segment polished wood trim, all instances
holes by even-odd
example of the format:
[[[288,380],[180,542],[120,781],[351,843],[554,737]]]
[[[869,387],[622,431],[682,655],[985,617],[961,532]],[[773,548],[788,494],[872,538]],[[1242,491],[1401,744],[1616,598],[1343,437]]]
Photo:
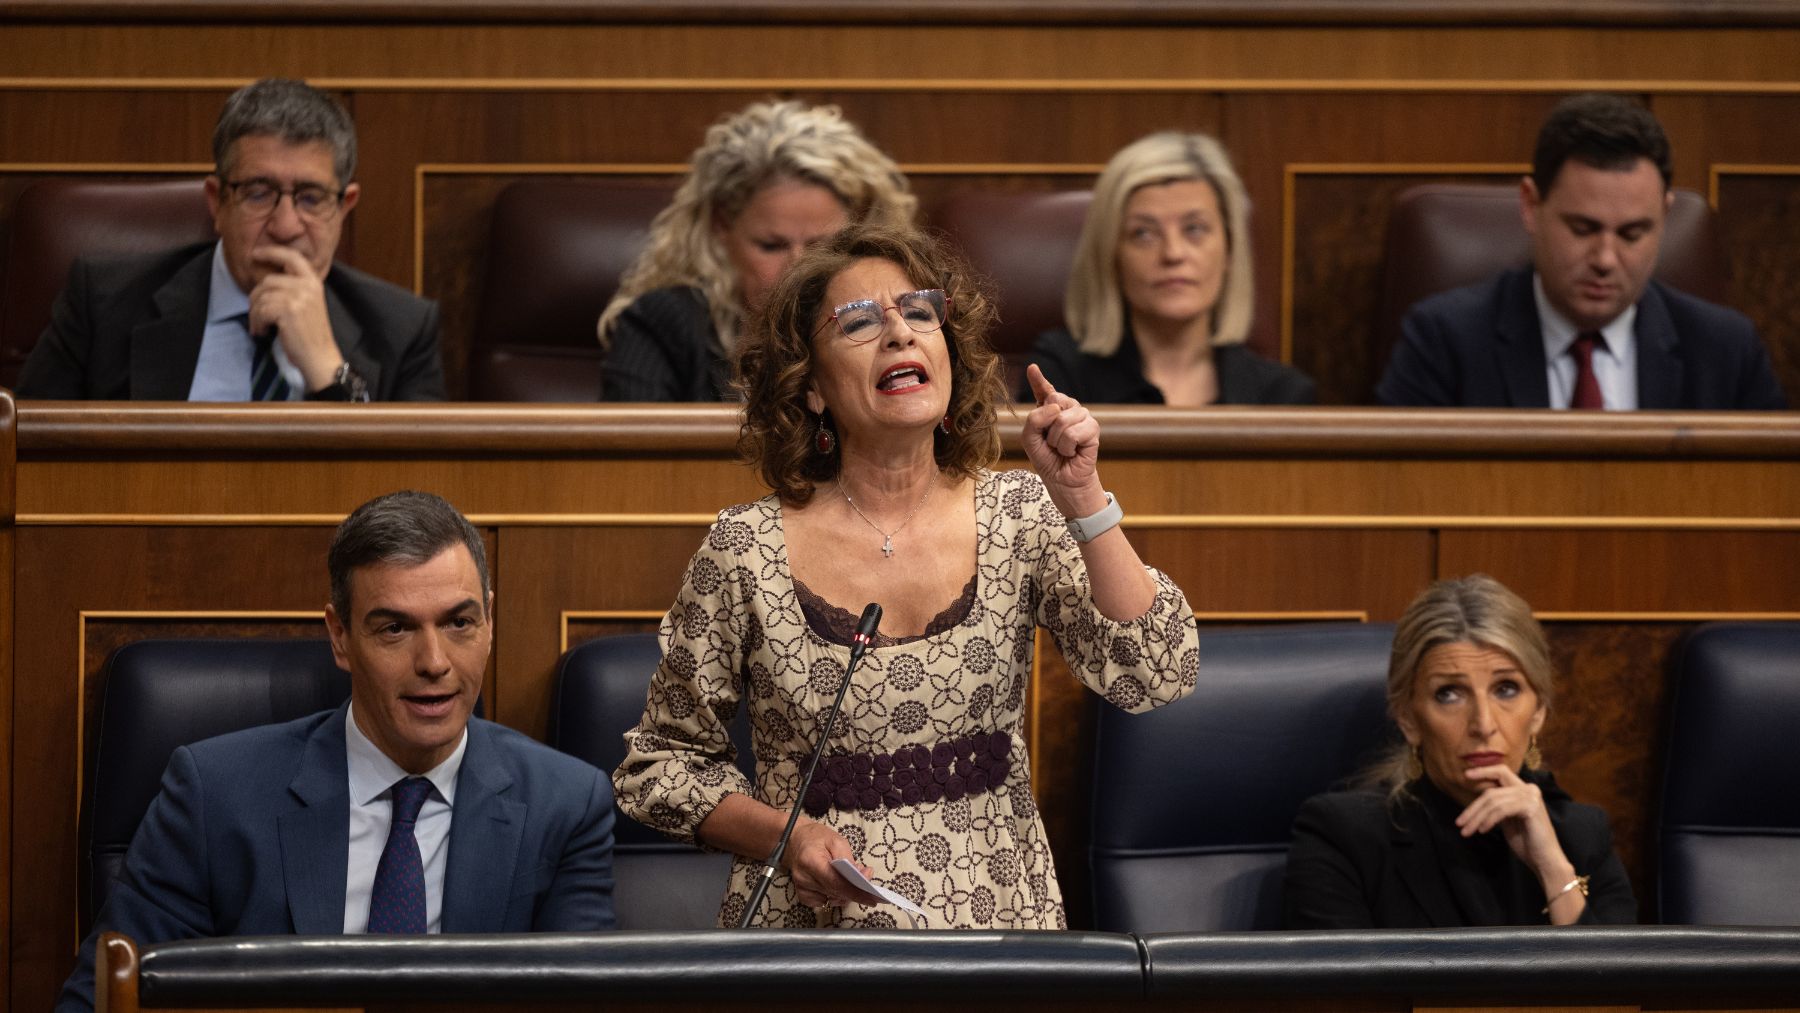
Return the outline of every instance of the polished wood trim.
[[[129,936],[115,932],[105,932],[99,941],[96,954],[95,983],[96,987],[95,1004],[98,1013],[139,1013],[138,992],[139,954],[136,944]]]
[[[1284,165],[1282,182],[1281,287],[1281,318],[1279,322],[1280,362],[1292,364],[1295,259],[1297,250],[1296,191],[1298,177],[1305,175],[1435,175],[1442,176],[1513,173],[1529,173],[1530,163],[1321,163],[1297,162]],[[1571,90],[1591,90],[1593,85],[1583,85]]]
[[[1723,26],[1776,26],[1800,23],[1800,13],[1792,4],[1731,0],[1695,4],[1688,0],[1589,0],[1576,6],[1539,0],[908,0],[887,4],[847,4],[808,0],[457,0],[298,0],[276,4],[229,0],[14,0],[0,9],[0,20],[26,21],[128,19],[149,22],[219,21],[468,22],[781,24],[1076,25],[1112,26],[1243,25],[1497,25],[1567,27],[1646,25]]]
[[[1619,611],[1570,611],[1552,612],[1533,612],[1540,622],[1698,622],[1724,621],[1735,622],[1800,621],[1800,612],[1724,611],[1651,612]]]
[[[643,621],[663,618],[665,611],[647,610],[564,610],[560,613],[559,626],[559,653],[566,653],[569,649],[569,626],[571,620],[590,619],[609,619]],[[713,518],[708,517],[706,522],[710,523]]]
[[[213,172],[215,166],[210,163],[54,163],[0,162],[0,173],[25,174],[116,174],[120,173],[195,174],[205,175]]]
[[[1719,211],[1720,187],[1721,178],[1728,175],[1739,176],[1781,176],[1800,175],[1800,164],[1744,164],[1716,163],[1709,166],[1707,195],[1709,204],[1713,211]]]
[[[20,517],[18,525],[38,527],[99,526],[137,526],[156,527],[181,526],[337,526],[347,514],[172,514],[28,514]],[[716,513],[568,514],[533,514],[529,515],[468,513],[465,517],[477,527],[575,527],[708,526],[718,518]]]
[[[824,91],[870,93],[906,92],[1033,93],[1240,93],[1355,94],[1504,93],[1551,94],[1595,90],[1687,96],[1800,94],[1800,81],[1555,78],[1551,79],[1507,78],[995,78],[683,78],[343,77],[313,76],[308,81],[325,90],[344,92],[705,92],[750,93]],[[249,78],[103,77],[65,78],[0,76],[0,91],[231,91],[250,82]]]
[[[732,457],[740,411],[732,405],[577,404],[573,405],[471,404],[282,405],[35,401],[18,406],[18,445],[22,468],[37,460],[170,452],[189,457],[220,452],[400,456],[448,452],[464,457],[575,457],[593,455]],[[1110,455],[1173,460],[1222,457],[1367,459],[1458,458],[1535,459],[1800,460],[1800,417],[1793,413],[1721,412],[1574,413],[1549,410],[1096,406]],[[1001,436],[1008,454],[1020,452],[1010,407],[1001,411]]]

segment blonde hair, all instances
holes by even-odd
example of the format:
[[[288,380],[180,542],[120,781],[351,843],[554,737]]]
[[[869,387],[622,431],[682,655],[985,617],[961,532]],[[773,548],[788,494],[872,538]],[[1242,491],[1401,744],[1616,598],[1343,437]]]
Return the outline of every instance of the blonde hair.
[[[1120,345],[1126,321],[1126,310],[1117,275],[1117,253],[1124,210],[1132,193],[1143,186],[1189,180],[1207,182],[1216,194],[1224,220],[1227,259],[1222,290],[1212,313],[1212,345],[1240,344],[1248,337],[1253,310],[1253,272],[1248,230],[1248,195],[1222,146],[1205,134],[1164,131],[1144,137],[1117,152],[1099,176],[1077,248],[1065,297],[1065,321],[1082,351],[1095,356],[1112,356]]]
[[[600,317],[598,331],[602,346],[608,346],[617,316],[638,297],[651,290],[674,286],[699,288],[709,308],[719,350],[729,354],[745,319],[736,272],[715,234],[715,223],[729,223],[769,184],[787,179],[825,187],[843,203],[850,221],[902,226],[911,224],[918,203],[897,164],[868,141],[834,106],[808,106],[792,100],[758,102],[713,124],[691,157],[691,170],[671,201],[651,222],[648,245],[623,275],[619,289]]]
[[[1495,579],[1482,573],[1458,579],[1439,580],[1413,599],[1397,625],[1390,656],[1386,693],[1389,716],[1396,720],[1411,703],[1421,664],[1429,651],[1446,644],[1467,643],[1504,652],[1516,662],[1546,713],[1554,697],[1554,671],[1546,638],[1528,603]],[[1364,783],[1387,791],[1391,802],[1404,798],[1412,747],[1402,742],[1366,774]]]

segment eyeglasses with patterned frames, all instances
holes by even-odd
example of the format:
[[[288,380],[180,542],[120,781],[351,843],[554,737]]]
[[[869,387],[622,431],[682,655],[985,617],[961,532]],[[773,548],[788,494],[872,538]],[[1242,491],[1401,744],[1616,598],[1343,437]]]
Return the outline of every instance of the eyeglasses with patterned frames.
[[[236,181],[224,181],[222,185],[243,208],[254,216],[263,217],[273,214],[283,196],[291,198],[296,214],[311,221],[321,223],[331,221],[339,211],[345,189],[333,190],[317,184],[301,184],[291,188],[284,188],[274,181],[262,177]]]
[[[951,299],[943,289],[926,289],[899,294],[893,306],[884,306],[873,300],[858,300],[836,307],[826,322],[815,332],[815,336],[829,324],[835,322],[839,333],[852,343],[861,344],[878,337],[883,330],[886,313],[890,310],[897,311],[900,319],[913,331],[923,333],[939,329],[944,325]]]

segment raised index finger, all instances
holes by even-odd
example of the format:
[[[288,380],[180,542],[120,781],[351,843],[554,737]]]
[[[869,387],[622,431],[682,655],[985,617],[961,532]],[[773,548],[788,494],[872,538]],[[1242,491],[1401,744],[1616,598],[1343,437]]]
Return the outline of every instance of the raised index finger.
[[[1043,374],[1042,370],[1036,363],[1028,365],[1027,378],[1037,404],[1042,405],[1052,396],[1056,393],[1055,387]]]

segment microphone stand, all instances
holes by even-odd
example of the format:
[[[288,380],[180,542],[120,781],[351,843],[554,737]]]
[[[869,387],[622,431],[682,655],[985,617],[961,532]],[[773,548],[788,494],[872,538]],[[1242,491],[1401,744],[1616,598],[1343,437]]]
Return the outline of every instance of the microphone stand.
[[[750,926],[766,896],[767,891],[783,857],[832,728],[843,704],[851,678],[866,648],[873,641],[882,613],[881,605],[869,603],[861,614],[853,639],[849,662],[835,698],[826,715],[822,730],[806,768],[784,829],[761,871],[738,926],[741,930]]]

